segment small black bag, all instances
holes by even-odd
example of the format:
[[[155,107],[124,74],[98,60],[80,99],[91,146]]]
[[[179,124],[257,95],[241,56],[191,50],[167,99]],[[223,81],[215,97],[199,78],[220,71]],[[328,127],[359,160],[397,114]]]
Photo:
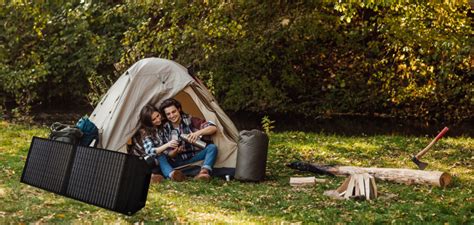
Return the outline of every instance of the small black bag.
[[[78,128],[69,125],[58,123],[60,122],[56,122],[51,125],[51,132],[49,138],[52,140],[60,141],[73,144],[78,144],[81,140],[81,138],[83,135],[82,131]]]

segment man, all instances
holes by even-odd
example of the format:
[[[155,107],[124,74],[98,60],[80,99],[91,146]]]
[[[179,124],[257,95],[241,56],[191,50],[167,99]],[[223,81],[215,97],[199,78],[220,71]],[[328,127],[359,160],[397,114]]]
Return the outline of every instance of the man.
[[[177,138],[172,135],[189,134],[187,142],[181,141],[179,146],[173,148],[169,148],[159,157],[160,167],[164,175],[173,180],[180,181],[180,179],[174,179],[174,177],[182,177],[181,172],[172,168],[192,163],[197,161],[204,160],[203,164],[199,173],[195,178],[197,180],[209,181],[211,177],[210,175],[217,156],[217,147],[213,144],[209,144],[203,149],[192,144],[198,141],[201,137],[208,138],[217,132],[217,128],[213,122],[190,116],[182,111],[180,102],[174,99],[167,99],[160,105],[160,111],[167,117],[168,122],[163,125],[163,131],[166,142]]]

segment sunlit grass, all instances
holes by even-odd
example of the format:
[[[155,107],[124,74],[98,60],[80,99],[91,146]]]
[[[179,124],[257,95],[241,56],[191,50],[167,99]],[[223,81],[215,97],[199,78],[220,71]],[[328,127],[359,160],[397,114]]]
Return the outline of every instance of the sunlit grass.
[[[370,202],[340,201],[331,199],[323,195],[323,191],[337,188],[344,179],[322,176],[328,182],[313,186],[293,189],[288,183],[290,176],[316,176],[312,174],[290,169],[284,165],[295,160],[309,161],[315,163],[370,167],[417,168],[410,160],[410,156],[421,150],[430,142],[432,137],[374,136],[345,137],[320,133],[286,132],[271,134],[266,181],[258,183],[229,182],[219,179],[214,179],[208,184],[191,181],[181,183],[165,182],[150,187],[147,205],[133,216],[126,216],[54,194],[20,183],[20,178],[32,136],[47,137],[48,131],[46,127],[23,126],[0,121],[0,217],[0,223],[55,223],[59,222],[74,223],[132,223],[145,221],[151,222],[214,223],[289,223],[302,222],[335,223],[432,223],[469,224],[474,222],[474,170],[473,166],[474,140],[469,137],[444,138],[432,148],[423,160],[429,163],[428,169],[448,172],[454,176],[453,184],[447,188],[416,185],[411,186],[378,181],[377,185],[380,193],[380,198]]]

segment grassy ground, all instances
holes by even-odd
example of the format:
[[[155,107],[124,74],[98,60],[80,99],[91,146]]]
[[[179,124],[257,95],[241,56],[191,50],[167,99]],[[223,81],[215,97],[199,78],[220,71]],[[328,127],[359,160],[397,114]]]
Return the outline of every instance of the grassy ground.
[[[427,169],[445,171],[455,176],[452,185],[447,188],[442,188],[418,185],[411,186],[378,181],[377,184],[380,194],[378,199],[368,202],[343,201],[333,200],[323,195],[323,191],[337,188],[344,178],[319,177],[327,179],[327,183],[309,187],[297,188],[290,187],[288,183],[290,176],[313,176],[313,174],[295,171],[284,166],[286,163],[298,160],[345,165],[405,168],[416,168],[409,160],[409,156],[429,143],[431,137],[373,136],[347,137],[313,133],[291,132],[271,134],[266,181],[259,183],[243,183],[236,181],[227,182],[216,178],[209,185],[190,181],[182,183],[166,182],[150,187],[147,205],[133,216],[126,216],[60,196],[20,183],[20,178],[32,136],[46,137],[48,133],[46,128],[23,126],[0,121],[0,223],[60,222],[89,223],[116,222],[131,223],[144,221],[155,222],[187,222],[191,223],[208,222],[257,223],[306,222],[329,223],[427,223],[474,224],[474,139],[469,137],[443,138],[423,159],[431,164]]]

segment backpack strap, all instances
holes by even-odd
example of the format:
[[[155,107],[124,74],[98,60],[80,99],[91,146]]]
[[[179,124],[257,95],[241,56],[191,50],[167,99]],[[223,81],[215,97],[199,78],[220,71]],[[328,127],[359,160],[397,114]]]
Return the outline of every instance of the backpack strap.
[[[71,125],[63,124],[59,122],[55,122],[51,125],[50,130],[53,131],[58,131],[66,128],[71,127]]]

